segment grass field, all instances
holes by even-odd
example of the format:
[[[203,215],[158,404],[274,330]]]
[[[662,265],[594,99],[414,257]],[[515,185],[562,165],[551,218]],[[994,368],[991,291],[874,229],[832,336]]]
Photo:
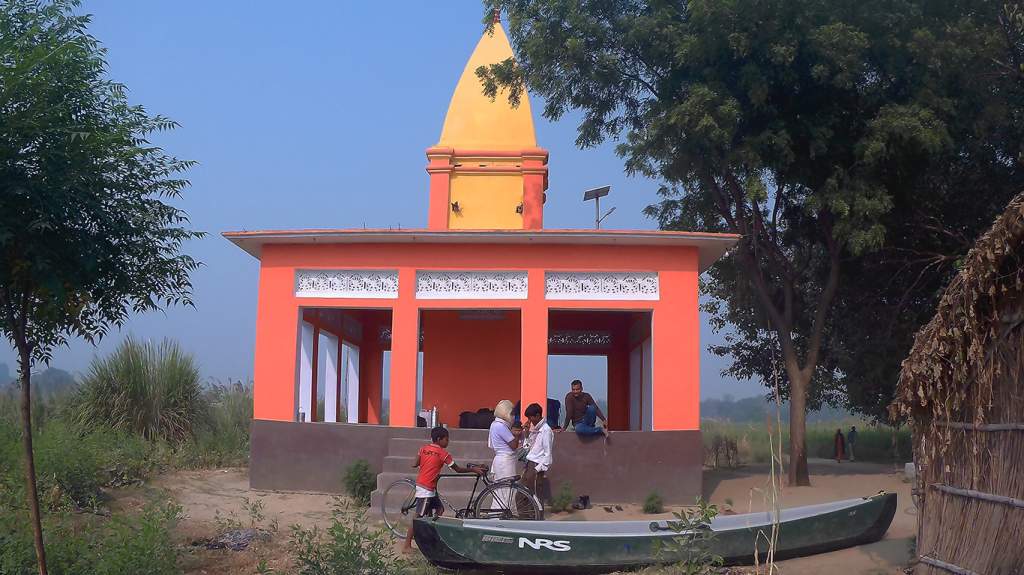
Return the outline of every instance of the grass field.
[[[885,463],[910,461],[911,455],[911,441],[909,429],[875,425],[853,418],[847,420],[807,424],[807,446],[809,458],[834,458],[833,440],[836,429],[842,429],[845,436],[853,424],[858,431],[855,453],[857,460]],[[711,466],[714,462],[713,449],[716,443],[726,439],[735,441],[739,464],[770,462],[769,428],[767,423],[753,424],[705,420],[700,424],[705,448],[705,463]],[[788,453],[789,432],[787,423],[782,424],[782,438],[783,452]],[[774,439],[778,443],[778,431],[774,430]],[[720,464],[725,464],[724,458],[720,458]]]

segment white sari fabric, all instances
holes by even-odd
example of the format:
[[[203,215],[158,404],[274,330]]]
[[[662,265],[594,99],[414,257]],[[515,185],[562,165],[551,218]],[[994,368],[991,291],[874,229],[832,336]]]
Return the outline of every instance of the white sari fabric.
[[[517,474],[516,469],[516,458],[514,452],[506,445],[495,445],[496,440],[489,436],[488,441],[488,447],[495,451],[495,455],[492,461],[491,473],[495,481],[513,477]],[[492,509],[509,508],[514,511],[515,502],[511,501],[512,497],[509,489],[499,489],[494,491],[494,501],[486,504]],[[499,420],[494,424],[508,425],[503,421]]]

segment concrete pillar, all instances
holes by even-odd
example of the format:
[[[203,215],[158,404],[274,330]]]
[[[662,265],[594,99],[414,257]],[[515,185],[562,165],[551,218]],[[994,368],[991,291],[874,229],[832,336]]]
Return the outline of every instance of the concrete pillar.
[[[338,422],[339,387],[341,378],[339,358],[340,341],[337,336],[325,333],[324,337],[326,340],[323,351],[325,355],[325,371],[322,384],[325,392],[325,405],[324,422]]]
[[[686,269],[663,271],[659,273],[660,299],[653,313],[652,324],[653,349],[651,354],[653,361],[653,381],[651,403],[653,410],[653,429],[658,431],[667,430],[699,430],[699,400],[699,324],[697,290],[696,250],[694,250]]]
[[[301,317],[299,307],[294,297],[295,273],[286,256],[278,248],[283,246],[265,246],[259,274],[259,289],[256,319],[254,371],[254,419],[285,421],[297,421],[300,372]]]
[[[311,401],[313,385],[313,376],[316,370],[314,350],[315,336],[315,328],[309,323],[301,322],[300,334],[298,402],[298,412],[295,417],[299,421],[311,421],[312,417]]]
[[[417,365],[419,342],[419,312],[415,298],[415,268],[400,268],[399,273],[399,297],[395,304],[392,322],[392,329],[389,426],[416,427],[416,405]]]
[[[359,364],[360,348],[352,345],[343,344],[346,352],[344,355],[344,363],[342,367],[344,371],[345,391],[345,403],[346,421],[349,423],[359,423],[360,395],[360,373]]]
[[[453,169],[452,160],[454,152],[453,148],[439,147],[432,147],[427,150],[428,165],[426,169],[429,175],[430,183],[428,211],[428,230],[449,230],[450,192],[451,173]]]
[[[523,177],[523,229],[538,230],[543,229],[544,193],[547,187],[547,162],[548,154],[546,150],[538,148],[523,151],[522,169]]]
[[[544,295],[544,271],[531,269],[528,273],[528,297],[522,308],[521,319],[521,402],[522,410],[531,403],[537,403],[544,408],[546,417],[548,341],[548,311]]]

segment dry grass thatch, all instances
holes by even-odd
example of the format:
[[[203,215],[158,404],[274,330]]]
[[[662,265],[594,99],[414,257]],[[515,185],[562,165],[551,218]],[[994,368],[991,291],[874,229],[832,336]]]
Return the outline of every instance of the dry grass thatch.
[[[916,573],[1018,573],[1024,561],[1024,506],[1024,442],[1024,314],[1024,194],[1018,195],[964,259],[961,271],[944,293],[934,319],[917,333],[911,353],[904,362],[891,415],[910,417],[914,438],[915,461],[919,470],[917,492],[920,514],[917,552],[923,559]]]

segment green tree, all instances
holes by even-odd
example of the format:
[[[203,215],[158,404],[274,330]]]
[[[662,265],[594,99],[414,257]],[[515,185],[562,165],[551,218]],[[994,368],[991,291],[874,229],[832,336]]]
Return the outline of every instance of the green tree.
[[[33,365],[48,362],[54,349],[76,336],[94,343],[113,325],[121,325],[131,314],[174,304],[191,304],[189,275],[198,263],[179,252],[183,242],[201,235],[187,229],[187,215],[170,204],[189,183],[177,176],[193,164],[170,156],[146,140],[153,132],[175,128],[176,123],[127,103],[124,87],[106,77],[105,50],[86,32],[90,17],[75,15],[76,1],[11,0],[0,6],[0,328],[18,352],[26,488],[40,574],[47,573],[35,479],[31,430],[31,378]]]
[[[987,112],[998,112],[994,99],[970,102],[958,96],[965,87],[975,94],[985,85],[972,69],[989,70],[994,56],[1005,55],[1005,41],[990,36],[1002,7],[979,1],[927,2],[869,0],[839,5],[828,0],[610,0],[587,2],[568,0],[486,0],[487,10],[505,10],[517,59],[478,69],[485,93],[495,96],[502,87],[516,104],[524,84],[544,99],[544,116],[555,120],[571,109],[582,112],[577,144],[584,147],[615,138],[628,171],[662,179],[664,200],[648,211],[666,229],[698,229],[742,234],[730,256],[711,269],[703,286],[715,328],[731,327],[732,333],[716,352],[733,356],[732,373],[773,383],[773,366],[781,363],[780,390],[790,407],[789,484],[808,485],[805,432],[807,408],[823,401],[842,402],[843,382],[835,308],[848,304],[857,280],[849,264],[881,251],[893,226],[905,223],[898,202],[926,206],[928,170],[942,171],[961,149],[950,123],[984,120]],[[1006,166],[1003,150],[982,150],[992,162]]]
[[[959,262],[1010,201],[1024,186],[1024,171],[1021,163],[1024,140],[1024,12],[1018,4],[985,5],[986,10],[974,10],[966,3],[947,20],[941,34],[920,30],[918,38],[922,48],[914,53],[922,66],[943,72],[935,76],[931,97],[949,111],[942,119],[952,144],[941,153],[888,172],[886,185],[893,198],[893,209],[883,218],[887,236],[879,249],[849,260],[844,267],[834,317],[841,329],[834,330],[831,344],[841,378],[840,387],[848,407],[879,420],[886,420],[902,361],[907,356],[917,330],[932,317],[940,295],[958,271]]]

